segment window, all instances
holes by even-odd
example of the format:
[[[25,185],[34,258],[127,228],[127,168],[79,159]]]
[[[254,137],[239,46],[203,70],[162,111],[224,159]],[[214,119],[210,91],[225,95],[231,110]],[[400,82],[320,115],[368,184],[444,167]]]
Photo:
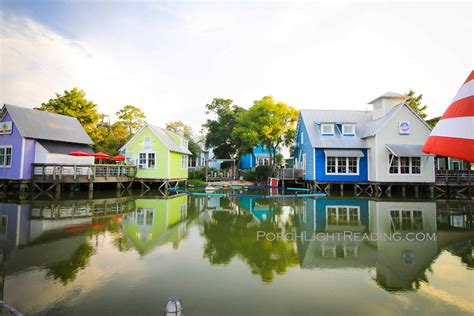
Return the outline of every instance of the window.
[[[411,173],[414,174],[420,174],[421,172],[421,161],[420,157],[412,157],[411,160]]]
[[[142,169],[154,169],[156,166],[156,154],[154,153],[139,153],[139,168]]]
[[[326,211],[327,221],[328,225],[344,225],[357,226],[361,224],[360,213],[360,208],[357,206],[327,206]]]
[[[269,158],[258,158],[257,161],[257,166],[264,165],[269,165]]]
[[[410,158],[408,157],[400,157],[400,173],[403,174],[409,174],[410,172]]]
[[[302,135],[300,137],[302,146],[304,143],[304,134],[302,131],[300,135]]]
[[[182,155],[182,169],[187,169],[188,165],[188,156],[186,155]]]
[[[0,146],[0,168],[11,167],[12,157],[12,146]]]
[[[342,132],[343,136],[354,136],[355,134],[355,125],[353,124],[343,124],[342,127]]]
[[[419,231],[423,230],[423,216],[421,210],[407,210],[391,209],[390,212],[391,228],[392,232],[405,231]]]
[[[360,172],[358,170],[359,166],[359,158],[355,157],[332,157],[328,156],[330,157],[326,157],[326,174],[337,174],[356,175]]]
[[[358,158],[354,157],[348,157],[348,173],[358,174]]]
[[[336,157],[327,157],[326,162],[327,162],[326,173],[330,174],[331,173],[336,173]]]
[[[334,124],[321,124],[321,134],[324,136],[333,136],[334,134]]]
[[[181,147],[183,148],[187,148],[188,146],[188,141],[186,139],[182,138],[181,141]]]
[[[394,174],[398,174],[399,172],[399,167],[398,169],[399,163],[398,157],[391,154],[389,156],[390,162],[389,173]]]
[[[139,153],[139,166],[144,167],[147,165],[146,153]]]
[[[421,157],[398,157],[391,154],[389,156],[389,174],[421,174]]]
[[[147,143],[151,142],[151,137],[149,136],[145,136],[144,138],[144,142]]]
[[[155,153],[148,153],[148,168],[154,169],[155,167]]]

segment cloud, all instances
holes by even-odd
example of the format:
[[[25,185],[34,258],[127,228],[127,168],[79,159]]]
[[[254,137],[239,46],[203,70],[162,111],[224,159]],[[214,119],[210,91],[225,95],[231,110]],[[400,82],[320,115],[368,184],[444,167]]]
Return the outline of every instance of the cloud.
[[[343,4],[233,3],[205,4],[183,3],[173,4],[152,2],[148,8],[146,3],[102,6],[96,10],[86,5],[58,12],[48,11],[47,19],[53,19],[56,13],[64,22],[46,27],[48,20],[41,22],[12,12],[4,13],[0,22],[1,38],[0,102],[13,103],[32,107],[46,101],[56,93],[76,86],[86,92],[87,97],[97,103],[101,112],[112,115],[126,103],[138,106],[144,110],[150,122],[162,126],[166,121],[181,120],[198,131],[205,119],[203,106],[215,97],[232,98],[240,106],[249,106],[257,99],[269,94],[297,108],[366,109],[366,102],[387,91],[405,92],[411,89],[423,94],[431,116],[442,114],[472,65],[472,13],[470,4]]]

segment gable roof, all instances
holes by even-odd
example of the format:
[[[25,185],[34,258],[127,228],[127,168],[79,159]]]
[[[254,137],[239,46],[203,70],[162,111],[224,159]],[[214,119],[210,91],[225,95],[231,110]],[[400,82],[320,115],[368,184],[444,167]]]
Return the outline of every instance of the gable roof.
[[[315,148],[369,148],[365,140],[361,139],[360,135],[363,129],[363,125],[372,120],[372,114],[370,111],[338,110],[300,110],[301,118],[306,128],[311,146]],[[356,124],[356,129],[355,136],[342,136],[336,127],[334,136],[324,137],[321,136],[320,127],[320,123],[351,123]]]
[[[388,123],[402,108],[406,108],[418,119],[419,119],[428,130],[432,130],[429,126],[412,108],[405,103],[402,103],[395,106],[391,109],[383,116],[379,118],[368,123],[362,131],[360,137],[365,138],[372,136],[374,136],[384,128]]]
[[[147,127],[151,128],[150,129],[165,146],[171,151],[185,154],[192,155],[192,154],[187,148],[183,148],[179,145],[173,140],[171,135],[177,135],[169,131],[160,127],[152,125],[148,123],[144,123],[146,124],[139,129],[125,145],[124,145],[118,150],[120,151],[129,146],[130,143],[134,141],[139,134]]]
[[[27,108],[5,104],[4,108],[10,115],[14,123],[21,135],[25,138],[39,139],[46,140],[63,142],[81,144],[93,145],[93,142],[76,118]]]

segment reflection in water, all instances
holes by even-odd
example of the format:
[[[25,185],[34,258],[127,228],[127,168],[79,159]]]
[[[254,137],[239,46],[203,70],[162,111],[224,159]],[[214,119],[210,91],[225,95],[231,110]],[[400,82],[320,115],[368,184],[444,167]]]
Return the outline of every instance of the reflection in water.
[[[421,201],[372,200],[361,198],[327,198],[257,199],[250,197],[190,197],[182,194],[167,198],[131,197],[97,200],[83,200],[52,202],[36,201],[30,204],[0,203],[0,247],[5,263],[3,271],[6,283],[2,293],[30,313],[42,313],[46,307],[36,307],[21,299],[21,293],[9,291],[18,283],[27,288],[34,287],[33,281],[27,281],[33,273],[44,286],[51,287],[47,281],[55,282],[55,286],[81,288],[86,278],[78,276],[96,271],[100,265],[96,259],[103,253],[117,263],[131,255],[139,258],[129,268],[136,271],[146,271],[148,277],[160,276],[162,287],[168,277],[186,275],[178,284],[200,284],[200,278],[218,273],[218,269],[223,269],[237,280],[253,274],[269,288],[278,289],[279,278],[292,288],[290,277],[300,280],[322,271],[336,275],[341,271],[348,271],[349,278],[362,272],[372,285],[387,293],[407,291],[429,293],[430,297],[437,297],[438,303],[455,306],[470,313],[473,305],[460,299],[466,292],[440,298],[440,294],[455,290],[439,287],[439,274],[434,273],[433,264],[445,262],[447,252],[458,262],[443,268],[449,277],[473,268],[473,238],[472,202],[454,201]],[[317,239],[311,237],[318,233],[331,234],[343,232],[357,234],[399,234],[403,240],[377,239],[373,240]],[[257,241],[257,232],[280,234],[292,233],[293,239],[278,238],[274,240],[263,238]],[[404,239],[415,233],[435,234],[436,239],[409,241]],[[143,279],[135,288],[136,292],[157,292]],[[307,287],[294,286],[290,295],[302,295],[308,291]],[[213,283],[198,286],[204,294],[211,289]],[[62,293],[48,303],[58,308]],[[237,261],[247,267],[245,272],[238,272]],[[114,287],[105,283],[102,290],[105,294]],[[256,283],[246,283],[245,288],[251,292]],[[367,292],[371,286],[361,283],[360,288]],[[105,267],[116,273],[114,264]],[[160,267],[168,269],[166,274],[160,274]],[[133,280],[132,273],[121,277],[128,279]],[[77,304],[68,303],[69,308],[79,308]],[[200,272],[195,275],[191,272],[198,267]],[[313,286],[333,286],[328,283]],[[159,254],[160,261],[153,259]],[[213,296],[210,301],[220,298]]]

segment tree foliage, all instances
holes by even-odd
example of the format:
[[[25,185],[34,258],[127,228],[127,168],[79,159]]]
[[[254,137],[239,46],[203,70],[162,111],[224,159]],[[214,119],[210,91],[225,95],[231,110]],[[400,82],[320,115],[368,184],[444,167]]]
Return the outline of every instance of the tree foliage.
[[[118,118],[124,125],[128,130],[130,135],[138,131],[142,126],[146,117],[142,110],[134,106],[130,105],[125,105],[123,108],[116,112]]]
[[[56,98],[50,99],[47,103],[42,103],[40,107],[35,108],[39,110],[75,117],[81,124],[89,135],[93,138],[94,131],[101,118],[101,114],[97,110],[97,105],[91,101],[85,99],[85,92],[75,87],[69,91],[65,90],[62,94],[57,93]]]
[[[415,91],[414,91],[410,89],[408,93],[407,94],[408,98],[406,102],[423,120],[425,120],[427,116],[426,111],[428,106],[426,104],[422,105],[423,94],[416,95]]]
[[[214,98],[211,103],[206,105],[206,114],[215,116],[213,118],[209,118],[203,126],[206,131],[206,140],[205,144],[207,148],[212,148],[216,157],[223,159],[235,158],[238,153],[238,150],[240,141],[232,136],[232,132],[237,125],[238,115],[246,110],[238,106],[233,104],[233,100],[221,98]]]
[[[93,149],[97,152],[100,151],[105,152],[111,154],[118,154],[118,149],[126,143],[130,137],[129,131],[121,121],[110,124],[99,124],[97,127],[96,132],[98,136]]]
[[[238,118],[237,126],[233,132],[233,137],[242,141],[239,149],[243,152],[247,152],[257,145],[266,145],[270,150],[270,160],[272,167],[274,164],[274,153],[283,146],[288,146],[292,143],[296,133],[295,129],[298,118],[298,111],[294,108],[280,101],[275,101],[272,96],[266,96],[259,100],[255,101],[253,106],[246,111],[241,112]]]
[[[188,148],[194,157],[198,157],[201,151],[201,149],[199,145],[193,138],[193,132],[191,127],[185,124],[181,121],[172,121],[174,122],[170,122],[166,123],[166,129],[174,133],[182,136],[187,139],[188,139]]]

